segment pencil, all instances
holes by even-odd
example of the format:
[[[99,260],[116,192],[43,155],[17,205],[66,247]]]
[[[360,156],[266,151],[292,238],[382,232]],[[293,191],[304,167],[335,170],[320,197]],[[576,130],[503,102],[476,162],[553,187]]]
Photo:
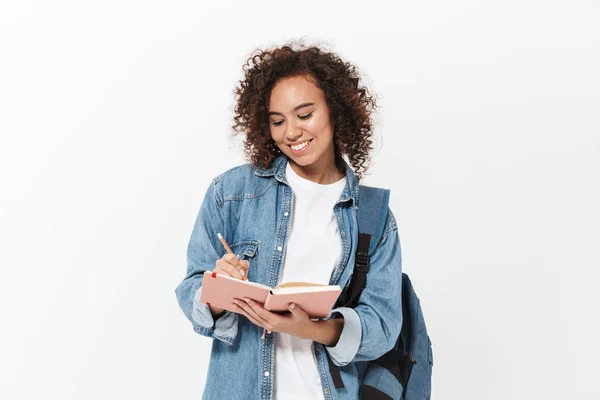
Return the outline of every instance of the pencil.
[[[227,252],[229,254],[234,254],[231,250],[230,248],[221,234],[222,233],[217,233],[217,235]],[[247,275],[245,272],[243,275],[243,279],[244,281],[248,281]]]

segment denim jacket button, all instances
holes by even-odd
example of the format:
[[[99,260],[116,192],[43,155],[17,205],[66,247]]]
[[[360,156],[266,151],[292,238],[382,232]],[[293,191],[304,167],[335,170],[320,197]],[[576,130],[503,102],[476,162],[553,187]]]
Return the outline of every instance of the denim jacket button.
[[[198,332],[200,332],[200,328],[199,327],[195,327],[195,331]]]
[[[346,235],[345,231],[342,231],[341,234],[341,236],[345,236]]]
[[[270,375],[269,371],[265,371],[264,374],[265,377],[268,377]]]
[[[289,214],[288,212],[285,212],[284,215],[285,216],[287,217]]]
[[[278,246],[277,249],[280,253],[281,252],[283,248],[281,247],[283,246]]]
[[[325,394],[329,394],[327,393],[329,392],[327,388],[325,388],[324,391]]]

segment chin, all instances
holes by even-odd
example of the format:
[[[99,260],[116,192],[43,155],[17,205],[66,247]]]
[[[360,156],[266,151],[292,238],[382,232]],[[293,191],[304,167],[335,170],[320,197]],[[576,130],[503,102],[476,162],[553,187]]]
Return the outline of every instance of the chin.
[[[292,154],[293,155],[287,155],[288,159],[292,161],[296,164],[300,166],[307,166],[313,164],[316,160],[312,157],[299,157]]]

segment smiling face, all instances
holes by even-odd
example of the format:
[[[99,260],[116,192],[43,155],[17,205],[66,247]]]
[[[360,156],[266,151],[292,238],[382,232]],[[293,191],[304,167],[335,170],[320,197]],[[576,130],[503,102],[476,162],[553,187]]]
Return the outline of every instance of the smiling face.
[[[292,168],[301,176],[319,183],[330,183],[340,179],[344,175],[335,167],[334,144],[333,140],[334,128],[331,122],[329,109],[326,102],[324,92],[316,86],[310,78],[305,76],[296,76],[279,80],[272,89],[269,104],[269,122],[271,136],[281,151],[287,156]]]

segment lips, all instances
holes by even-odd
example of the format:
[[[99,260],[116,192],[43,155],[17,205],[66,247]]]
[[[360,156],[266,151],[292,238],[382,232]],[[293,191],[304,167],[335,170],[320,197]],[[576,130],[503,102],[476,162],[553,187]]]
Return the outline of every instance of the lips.
[[[293,145],[288,145],[290,148],[293,154],[301,154],[305,152],[309,148],[311,143],[313,139],[309,139],[311,140],[306,141]],[[298,148],[299,145],[302,145],[303,147]],[[292,146],[296,147],[296,149],[295,150]]]

